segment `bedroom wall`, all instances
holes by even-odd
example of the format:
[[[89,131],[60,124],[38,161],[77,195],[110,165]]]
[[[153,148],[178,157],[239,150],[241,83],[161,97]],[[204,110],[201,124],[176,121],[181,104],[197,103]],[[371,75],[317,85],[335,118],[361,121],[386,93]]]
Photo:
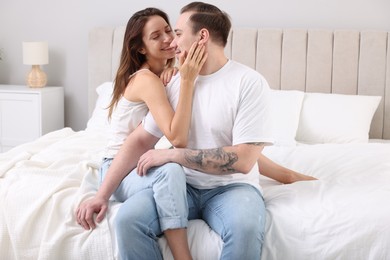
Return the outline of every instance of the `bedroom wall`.
[[[71,0],[63,1],[41,0],[30,1],[26,0],[0,0],[0,48],[3,54],[0,64],[0,84],[24,84],[26,74],[31,67],[22,64],[22,41],[47,40],[49,43],[50,63],[42,67],[48,75],[48,85],[57,85],[65,87],[65,125],[77,130],[84,129],[88,119],[87,90],[87,47],[88,33],[91,28],[98,26],[116,26],[125,24],[133,12],[149,6],[159,7],[170,15],[173,25],[178,16],[180,7],[192,1],[178,0],[172,5],[172,1],[162,0],[145,0],[141,1],[119,0],[114,1],[92,0]],[[288,0],[267,0],[243,0],[239,1],[225,0],[211,0],[207,2],[217,5],[230,14],[235,27],[269,27],[352,29],[381,30],[390,31],[390,1],[386,0]]]

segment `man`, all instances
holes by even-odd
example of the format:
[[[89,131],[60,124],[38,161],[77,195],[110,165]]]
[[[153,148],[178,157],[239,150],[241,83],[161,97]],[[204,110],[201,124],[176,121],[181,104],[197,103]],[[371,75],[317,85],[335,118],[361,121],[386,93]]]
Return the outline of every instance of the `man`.
[[[256,162],[265,143],[272,141],[269,126],[267,98],[269,91],[269,86],[263,77],[252,69],[227,59],[224,53],[224,49],[231,26],[230,17],[215,6],[199,2],[195,2],[183,7],[175,29],[176,35],[171,45],[177,48],[177,53],[188,51],[192,43],[197,41],[206,46],[208,57],[197,78],[193,102],[193,113],[187,148],[183,149],[157,150],[150,150],[141,157],[138,164],[138,174],[145,175],[148,169],[169,162],[179,163],[183,166],[187,177],[187,197],[189,209],[189,219],[201,218],[216,232],[220,235],[224,243],[221,259],[259,259],[264,236],[265,209],[259,184],[259,174]],[[156,251],[155,255],[159,255],[156,237],[161,234],[154,219],[158,217],[151,196],[145,192],[136,196],[126,202],[130,209],[125,219],[118,221],[126,221],[128,229],[118,235],[118,239],[129,239],[128,249],[129,255],[141,257],[144,252]],[[126,146],[136,154],[140,154],[153,146],[162,134],[149,114],[143,122],[143,126],[134,131],[126,141]],[[177,104],[180,82],[180,76],[175,76],[166,91],[174,108]],[[154,214],[155,218],[149,218]]]
[[[265,209],[259,184],[259,174],[256,162],[265,143],[270,142],[271,132],[268,111],[268,100],[269,86],[262,76],[254,70],[230,60],[224,54],[224,49],[231,26],[230,17],[215,6],[200,2],[193,2],[182,8],[175,30],[176,35],[171,45],[176,48],[178,56],[181,52],[187,53],[194,41],[204,45],[208,56],[197,78],[194,93],[191,125],[187,149],[151,150],[162,135],[150,114],[145,118],[143,124],[129,135],[111,166],[115,178],[111,182],[123,177],[133,169],[139,159],[137,171],[139,175],[147,175],[148,169],[165,164],[157,169],[163,172],[168,170],[170,175],[176,173],[164,163],[172,162],[181,164],[186,172],[188,211],[174,213],[180,216],[186,216],[190,219],[202,218],[216,232],[220,235],[224,243],[221,259],[259,259],[264,236]],[[152,189],[145,189],[129,197],[123,204],[116,217],[116,231],[118,243],[121,243],[123,259],[162,259],[156,237],[162,234],[158,218],[158,214]],[[82,210],[80,221],[84,226],[95,227],[92,215],[98,213],[96,220],[101,221],[107,209],[107,198],[103,199],[97,198]],[[173,108],[177,104],[181,79],[178,74],[167,87],[167,93]]]

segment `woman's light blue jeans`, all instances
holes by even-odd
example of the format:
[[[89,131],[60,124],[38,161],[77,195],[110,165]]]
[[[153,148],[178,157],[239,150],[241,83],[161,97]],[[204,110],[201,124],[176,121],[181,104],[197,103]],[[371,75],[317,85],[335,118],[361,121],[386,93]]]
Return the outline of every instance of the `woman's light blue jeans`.
[[[260,259],[262,246],[264,238],[265,214],[265,206],[259,190],[248,184],[237,183],[212,189],[197,189],[187,184],[187,194],[189,214],[188,219],[204,219],[214,231],[219,234],[224,242],[221,258],[225,260],[246,259],[251,260]],[[154,198],[155,194],[152,188],[145,188],[128,197],[121,207],[116,218],[116,232],[122,260],[127,259],[148,260],[163,259],[156,239],[162,234],[159,217],[159,207]],[[168,174],[175,176],[174,170],[179,172],[178,165],[170,164],[153,169],[153,174]],[[176,199],[185,198],[185,194],[181,191],[175,193]],[[184,225],[185,220],[182,219]]]
[[[135,169],[125,177],[113,195],[114,199],[123,203],[118,211],[115,221],[115,228],[117,237],[120,259],[162,259],[162,257],[157,242],[157,236],[161,235],[163,230],[170,229],[183,228],[187,227],[188,219],[188,206],[186,196],[186,182],[184,170],[180,165],[173,163],[169,163],[162,166],[151,168],[148,172],[146,176],[138,176]],[[105,159],[101,168],[101,178],[103,179],[113,159]],[[148,236],[148,241],[143,242],[143,236]],[[134,215],[141,219],[133,218]]]

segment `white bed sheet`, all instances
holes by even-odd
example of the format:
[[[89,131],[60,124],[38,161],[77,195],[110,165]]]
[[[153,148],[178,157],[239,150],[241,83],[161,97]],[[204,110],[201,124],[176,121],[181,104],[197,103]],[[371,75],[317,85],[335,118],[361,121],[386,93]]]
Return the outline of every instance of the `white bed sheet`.
[[[390,144],[372,143],[368,144],[342,144],[304,145],[288,148],[270,147],[265,150],[265,154],[276,161],[298,171],[317,177],[319,181],[300,182],[289,185],[273,185],[271,180],[263,182],[267,212],[266,237],[263,249],[262,259],[368,259],[390,259],[390,149]]]
[[[105,145],[104,140],[97,133],[75,132],[68,128],[50,133],[33,142],[17,147],[6,153],[0,154],[0,211],[1,217],[0,230],[1,234],[0,249],[1,259],[113,259],[113,249],[109,246],[111,239],[108,222],[107,220],[103,221],[98,228],[91,232],[84,231],[76,224],[74,210],[80,200],[90,196],[94,193],[97,183],[97,171],[102,157],[101,148]]]
[[[349,144],[299,145],[295,147],[267,147],[264,152],[268,156],[281,164],[301,172],[317,177],[319,181],[301,182],[284,186],[263,176],[262,182],[267,210],[266,233],[262,258],[267,260],[278,259],[390,259],[390,207],[388,201],[390,197],[390,143],[370,143],[368,144]],[[112,206],[108,217],[94,231],[86,232],[76,224],[73,212],[81,200],[93,195],[96,190],[98,179],[98,169],[106,140],[101,133],[84,131],[76,132],[66,128],[44,136],[36,141],[18,147],[6,153],[0,154],[0,254],[2,259],[116,259],[117,253],[112,224],[118,205]],[[190,236],[190,246],[195,259],[218,259],[222,246],[222,241],[203,221],[191,221],[188,231]],[[171,255],[163,237],[159,241],[165,259],[171,259]]]

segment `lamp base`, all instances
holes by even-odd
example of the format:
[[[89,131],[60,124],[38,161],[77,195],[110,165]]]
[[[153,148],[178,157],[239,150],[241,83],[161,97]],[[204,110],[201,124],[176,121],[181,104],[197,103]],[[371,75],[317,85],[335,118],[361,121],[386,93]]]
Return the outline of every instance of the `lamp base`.
[[[40,66],[38,65],[32,65],[32,70],[28,73],[26,81],[27,85],[32,88],[41,88],[45,86],[46,86],[47,81],[47,77],[44,71],[40,69]]]

